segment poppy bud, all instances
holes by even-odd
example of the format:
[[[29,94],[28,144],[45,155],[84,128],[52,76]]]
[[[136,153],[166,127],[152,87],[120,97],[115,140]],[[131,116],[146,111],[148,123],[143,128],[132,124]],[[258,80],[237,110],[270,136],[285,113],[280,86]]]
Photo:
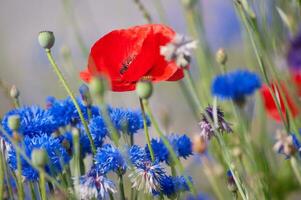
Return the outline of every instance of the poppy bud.
[[[18,130],[20,126],[20,116],[18,115],[13,115],[9,117],[8,120],[8,127],[13,131],[18,131]]]
[[[105,93],[106,89],[106,85],[105,80],[103,77],[93,77],[90,82],[89,87],[91,92],[93,96],[103,97]]]
[[[195,135],[193,138],[193,151],[197,153],[202,154],[207,150],[207,143],[205,139],[199,135]]]
[[[227,60],[227,55],[225,51],[225,49],[221,48],[216,52],[216,60],[219,64],[223,65],[226,64]]]
[[[49,31],[41,31],[40,33],[39,31],[38,40],[40,45],[45,49],[51,49],[54,44],[55,40],[55,38],[53,32]]]
[[[152,94],[153,90],[153,86],[151,82],[152,81],[145,80],[141,80],[143,81],[139,81],[136,86],[136,92],[140,98],[145,99],[149,99]]]
[[[10,90],[10,95],[13,99],[17,99],[20,95],[20,93],[18,89],[15,85],[13,85]]]
[[[79,87],[79,91],[82,98],[83,102],[85,105],[85,106],[90,107],[92,105],[92,101],[90,93],[89,88],[87,85],[83,84]]]
[[[43,149],[34,149],[31,154],[31,158],[33,165],[40,168],[41,166],[41,168],[45,166],[47,164],[48,160],[48,156],[45,150]]]

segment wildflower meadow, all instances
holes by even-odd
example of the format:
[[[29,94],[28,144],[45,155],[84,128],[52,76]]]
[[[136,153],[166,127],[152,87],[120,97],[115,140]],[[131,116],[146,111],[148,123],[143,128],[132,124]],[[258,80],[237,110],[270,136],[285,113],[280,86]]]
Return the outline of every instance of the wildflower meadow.
[[[11,59],[15,63],[22,63],[25,56],[15,54],[11,57],[8,50],[0,51],[0,171],[0,199],[34,199],[133,200],[146,199],[197,200],[256,200],[268,199],[277,200],[296,200],[301,198],[301,0],[138,0],[90,1],[53,0],[41,16],[26,22],[18,14],[12,18],[26,23],[18,31],[20,37],[15,41],[6,22],[10,22],[8,12],[14,2],[3,1],[0,10],[7,17],[0,22],[8,40],[0,39],[4,50],[6,45],[28,40],[34,45],[29,48],[25,45],[17,44],[18,48],[33,58],[33,65],[41,65],[43,69],[25,66],[10,69],[6,62]],[[31,7],[20,1],[18,7],[23,4],[25,12],[37,12],[39,6],[43,10],[43,1]],[[56,12],[58,7],[62,15],[59,19],[48,17],[47,13]],[[34,27],[35,32],[29,36],[21,32]],[[103,6],[107,13],[93,12],[98,6]],[[64,26],[53,26],[55,19],[62,22]],[[109,16],[119,16],[118,20],[110,20]],[[68,31],[55,31],[64,27],[69,27]],[[93,24],[94,31],[84,24]],[[25,75],[22,70],[29,71]]]

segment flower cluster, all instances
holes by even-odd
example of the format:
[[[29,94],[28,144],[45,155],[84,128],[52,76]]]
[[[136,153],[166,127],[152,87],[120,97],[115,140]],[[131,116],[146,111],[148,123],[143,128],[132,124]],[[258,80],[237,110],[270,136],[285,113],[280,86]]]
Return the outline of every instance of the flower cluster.
[[[24,147],[24,152],[30,159],[33,149],[45,149],[48,156],[47,160],[48,160],[47,164],[45,167],[46,172],[54,176],[62,170],[64,165],[68,164],[71,158],[64,147],[61,144],[59,139],[44,134],[38,135],[31,138],[29,136],[25,136],[21,144],[20,142],[20,147]],[[37,180],[39,176],[38,171],[31,166],[24,158],[25,157],[21,156],[21,160],[22,174],[26,179],[32,181]],[[8,160],[9,165],[13,170],[17,170],[17,158],[16,151],[11,145],[8,152],[7,162]]]

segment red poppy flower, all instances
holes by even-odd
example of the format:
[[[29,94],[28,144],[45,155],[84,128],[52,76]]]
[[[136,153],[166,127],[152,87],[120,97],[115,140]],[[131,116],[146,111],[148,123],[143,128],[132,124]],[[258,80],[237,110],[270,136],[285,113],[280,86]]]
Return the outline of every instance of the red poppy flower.
[[[267,112],[270,117],[279,122],[281,121],[281,116],[277,108],[276,103],[274,100],[269,88],[265,83],[260,90],[264,103]],[[280,84],[282,93],[284,94],[287,104],[291,113],[293,117],[297,116],[299,112],[297,107],[295,103],[289,94],[284,84]],[[273,83],[271,86],[275,93],[276,94],[278,95],[280,102],[281,111],[283,116],[286,117],[285,103],[283,98],[284,97],[280,95],[280,92],[277,85]]]
[[[170,28],[164,25],[154,24],[146,25],[132,27],[127,29],[115,30],[107,34],[101,38],[92,46],[89,57],[87,69],[79,74],[84,81],[88,82],[92,76],[99,75],[103,75],[107,76],[111,83],[111,89],[114,91],[129,91],[135,89],[136,82],[144,78],[148,79],[155,82],[160,81],[175,81],[183,78],[183,69],[178,67],[174,62],[168,62],[160,54],[160,46],[163,46],[171,42],[175,35],[175,32]]]

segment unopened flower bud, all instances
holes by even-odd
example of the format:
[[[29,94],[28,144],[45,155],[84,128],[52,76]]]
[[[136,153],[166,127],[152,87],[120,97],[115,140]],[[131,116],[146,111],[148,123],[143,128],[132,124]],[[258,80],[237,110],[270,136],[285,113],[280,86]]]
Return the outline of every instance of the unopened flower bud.
[[[207,143],[205,139],[199,135],[195,135],[193,138],[193,151],[197,153],[202,154],[205,152],[206,152],[207,148]]]
[[[51,49],[54,44],[55,40],[55,38],[53,32],[49,31],[41,31],[40,33],[39,31],[38,40],[40,45],[45,49]]]
[[[234,179],[231,171],[229,169],[227,172],[227,186],[230,192],[235,193],[237,192],[237,186]]]
[[[8,127],[13,131],[18,131],[18,130],[20,126],[20,116],[18,115],[11,115],[8,119]]]
[[[241,147],[234,147],[232,150],[232,152],[233,156],[241,158],[240,157],[242,156],[242,152],[240,148]]]
[[[222,48],[220,48],[216,53],[216,60],[218,63],[223,65],[226,64],[227,60],[227,55],[224,49]]]
[[[33,165],[39,167],[43,167],[47,164],[48,160],[48,156],[45,150],[43,149],[34,149],[31,154],[31,158]]]
[[[143,81],[139,81],[136,85],[136,92],[140,98],[145,99],[147,99],[151,97],[153,90],[153,86],[151,81],[145,80],[141,80]]]
[[[20,94],[20,93],[16,86],[14,85],[13,85],[10,90],[10,96],[14,99],[15,99],[19,98]]]
[[[85,105],[85,106],[89,107],[92,106],[92,99],[90,93],[89,88],[86,84],[83,84],[79,87],[79,91],[82,98],[83,102]]]
[[[94,96],[103,97],[105,93],[106,89],[106,79],[105,81],[104,77],[99,77],[99,76],[97,77],[93,77],[90,82],[89,87],[92,95]]]

